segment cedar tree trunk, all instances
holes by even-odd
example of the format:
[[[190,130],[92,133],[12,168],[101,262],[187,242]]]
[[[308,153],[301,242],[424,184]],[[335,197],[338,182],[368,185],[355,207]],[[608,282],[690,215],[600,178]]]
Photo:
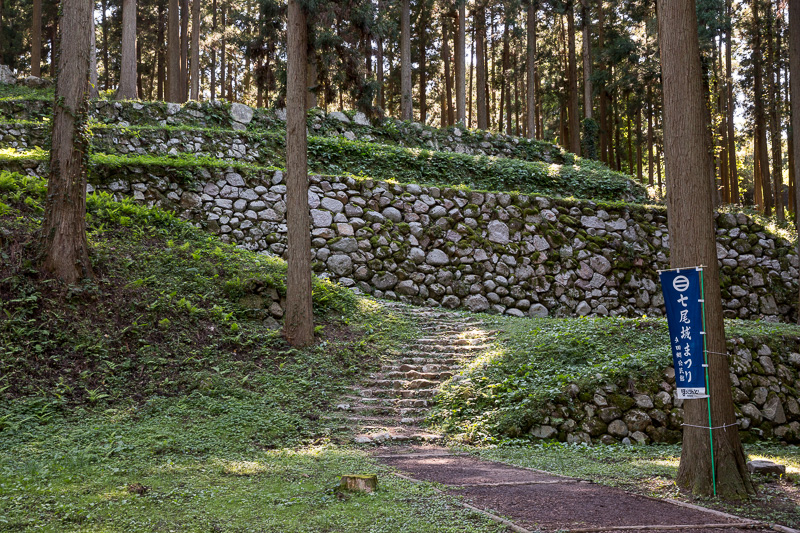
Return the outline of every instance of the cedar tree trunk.
[[[402,0],[401,23],[401,119],[407,121],[413,120],[412,91],[411,66],[410,11],[410,0]]]
[[[537,11],[536,4],[536,0],[530,0],[527,13],[527,84],[526,97],[527,119],[527,136],[531,139],[536,139],[536,103],[535,99],[536,77],[536,15]]]
[[[180,102],[181,98],[180,46],[179,21],[179,0],[169,0],[168,11],[167,60],[167,101],[172,102]]]
[[[122,9],[122,39],[120,83],[117,93],[117,99],[125,99],[129,100],[138,99],[136,83],[137,72],[136,55],[136,34],[137,0],[123,0]]]
[[[77,282],[81,279],[92,276],[85,226],[86,200],[86,166],[88,143],[85,131],[88,106],[90,50],[90,29],[93,16],[92,3],[84,0],[62,0],[56,92],[53,109],[52,144],[50,156],[50,170],[44,221],[42,225],[42,270],[69,284]]]
[[[789,57],[791,77],[790,82],[791,104],[791,113],[792,144],[795,185],[796,196],[794,200],[798,227],[800,227],[800,195],[797,180],[800,180],[800,74],[800,27],[800,0],[789,0]]]
[[[661,61],[664,100],[664,147],[666,160],[668,223],[670,239],[670,261],[673,268],[703,265],[706,314],[706,326],[711,398],[711,426],[732,425],[726,429],[714,429],[714,450],[716,470],[717,493],[724,498],[745,498],[754,491],[746,466],[735,417],[727,356],[721,355],[727,352],[722,312],[711,187],[707,174],[709,153],[705,150],[704,105],[695,0],[658,0],[658,33]],[[708,428],[684,426],[681,460],[677,480],[678,485],[698,495],[707,496],[713,493]],[[684,400],[685,424],[709,426],[707,399]]]
[[[466,123],[466,104],[465,51],[466,25],[465,22],[465,6],[466,0],[459,0],[458,4],[458,28],[456,36],[455,51],[455,77],[456,99],[456,121],[462,125]]]
[[[41,77],[41,59],[42,39],[41,35],[42,23],[42,0],[33,0],[33,11],[31,25],[31,75],[37,77]]]
[[[190,72],[191,86],[191,92],[190,96],[192,100],[198,101],[200,97],[199,94],[200,81],[199,58],[200,49],[199,44],[199,37],[201,29],[200,18],[200,0],[192,0],[192,24],[191,47]],[[259,84],[259,92],[261,88],[261,84]]]
[[[314,341],[311,272],[310,218],[308,200],[306,96],[307,91],[308,44],[306,14],[297,0],[289,0],[287,34],[287,121],[287,209],[288,247],[286,255],[288,265],[287,280],[287,305],[284,329],[284,334],[288,343],[293,346],[308,346]]]

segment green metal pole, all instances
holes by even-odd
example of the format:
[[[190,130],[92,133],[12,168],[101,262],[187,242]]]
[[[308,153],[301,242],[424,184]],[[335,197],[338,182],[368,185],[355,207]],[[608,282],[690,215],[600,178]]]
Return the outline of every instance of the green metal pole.
[[[700,273],[701,293],[703,332],[705,375],[707,394],[708,417],[709,423],[709,430],[712,476],[713,488],[714,496],[717,497],[715,466],[712,422],[709,371],[706,324],[703,268],[700,268]]]

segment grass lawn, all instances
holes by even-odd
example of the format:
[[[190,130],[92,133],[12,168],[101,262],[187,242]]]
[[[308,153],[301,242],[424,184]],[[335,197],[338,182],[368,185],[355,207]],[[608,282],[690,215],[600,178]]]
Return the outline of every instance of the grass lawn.
[[[236,431],[241,399],[196,397],[156,399],[137,409],[79,413],[50,418],[47,422],[0,435],[0,531],[71,531],[168,532],[172,531],[385,532],[499,531],[496,524],[436,493],[431,486],[411,483],[392,476],[362,451],[326,444],[323,438],[315,445],[298,445],[290,448],[264,449]],[[380,489],[372,494],[345,494],[331,490],[338,485],[338,475],[356,473],[378,473]],[[255,408],[248,415],[256,417],[266,414]]]

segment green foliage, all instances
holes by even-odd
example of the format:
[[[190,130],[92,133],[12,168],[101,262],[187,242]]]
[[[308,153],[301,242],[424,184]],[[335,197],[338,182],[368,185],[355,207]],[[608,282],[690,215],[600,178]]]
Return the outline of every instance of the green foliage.
[[[600,128],[598,122],[591,118],[585,118],[582,122],[582,128],[581,149],[584,157],[593,160],[598,160],[598,149]]]
[[[45,192],[44,180],[5,172],[0,173],[0,199],[6,207],[1,224],[5,229],[0,257],[0,373],[10,386],[4,392],[15,397],[38,395],[55,398],[67,405],[101,401],[114,403],[199,390],[227,373],[242,379],[260,366],[278,366],[297,375],[308,375],[304,362],[299,364],[277,333],[265,324],[273,298],[285,294],[285,262],[226,245],[161,210],[143,207],[130,200],[116,202],[107,194],[89,195],[87,205],[88,236],[96,279],[66,288],[48,280],[40,281],[35,273],[36,233],[40,223]],[[314,280],[314,306],[320,320],[333,321],[330,334],[337,335],[347,317],[359,315],[359,303],[351,292],[325,280]],[[332,394],[355,363],[359,352],[334,342],[313,365],[327,377],[324,385],[307,383],[293,392],[299,394],[304,387],[318,386]],[[311,413],[322,405],[318,396],[295,402],[297,407]],[[240,301],[245,296],[251,297],[247,306]],[[231,354],[221,360],[218,354]]]
[[[316,171],[332,174],[347,172],[366,177],[435,185],[465,186],[470,188],[486,190],[515,191],[558,196],[562,195],[609,200],[617,200],[629,197],[639,201],[644,200],[644,190],[623,175],[609,170],[600,163],[586,160],[577,160],[575,164],[560,165],[511,159],[409,149],[347,140],[342,138],[314,138],[309,144],[310,167]]]
[[[461,377],[446,383],[440,391],[432,420],[467,442],[498,442],[525,436],[530,428],[551,412],[546,403],[554,401],[570,406],[574,400],[565,393],[568,384],[577,384],[582,392],[592,391],[598,386],[612,384],[626,390],[629,380],[634,380],[639,390],[656,392],[661,371],[672,363],[666,321],[662,319],[638,318],[525,319],[495,317],[486,320],[486,326],[503,331],[494,346],[486,351],[464,370]],[[729,321],[730,335],[767,339],[780,335],[797,335],[798,327],[794,325],[739,321]]]

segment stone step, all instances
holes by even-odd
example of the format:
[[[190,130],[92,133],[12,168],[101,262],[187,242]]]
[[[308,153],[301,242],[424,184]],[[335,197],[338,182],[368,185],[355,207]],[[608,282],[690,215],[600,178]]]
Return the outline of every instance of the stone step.
[[[362,404],[370,405],[381,399],[415,398],[413,397],[428,398],[433,396],[438,392],[439,388],[431,388],[427,389],[367,389],[362,392],[366,395],[362,397]]]
[[[421,365],[417,364],[413,365],[405,364],[400,365],[393,365],[387,368],[388,371],[393,372],[411,372],[411,371],[427,373],[428,372],[455,372],[461,369],[461,365],[449,365],[433,364]],[[381,372],[383,372],[384,368],[381,368]]]
[[[418,379],[424,379],[432,381],[443,381],[452,377],[452,372],[421,372],[414,370],[410,370],[408,371],[393,371],[382,373],[384,378],[389,379],[407,379],[411,380]]]
[[[435,357],[427,357],[410,354],[406,357],[400,358],[397,362],[401,364],[422,365],[429,364],[452,365],[458,365],[462,362],[460,358],[453,357],[454,354],[442,354],[448,356],[439,358]]]

